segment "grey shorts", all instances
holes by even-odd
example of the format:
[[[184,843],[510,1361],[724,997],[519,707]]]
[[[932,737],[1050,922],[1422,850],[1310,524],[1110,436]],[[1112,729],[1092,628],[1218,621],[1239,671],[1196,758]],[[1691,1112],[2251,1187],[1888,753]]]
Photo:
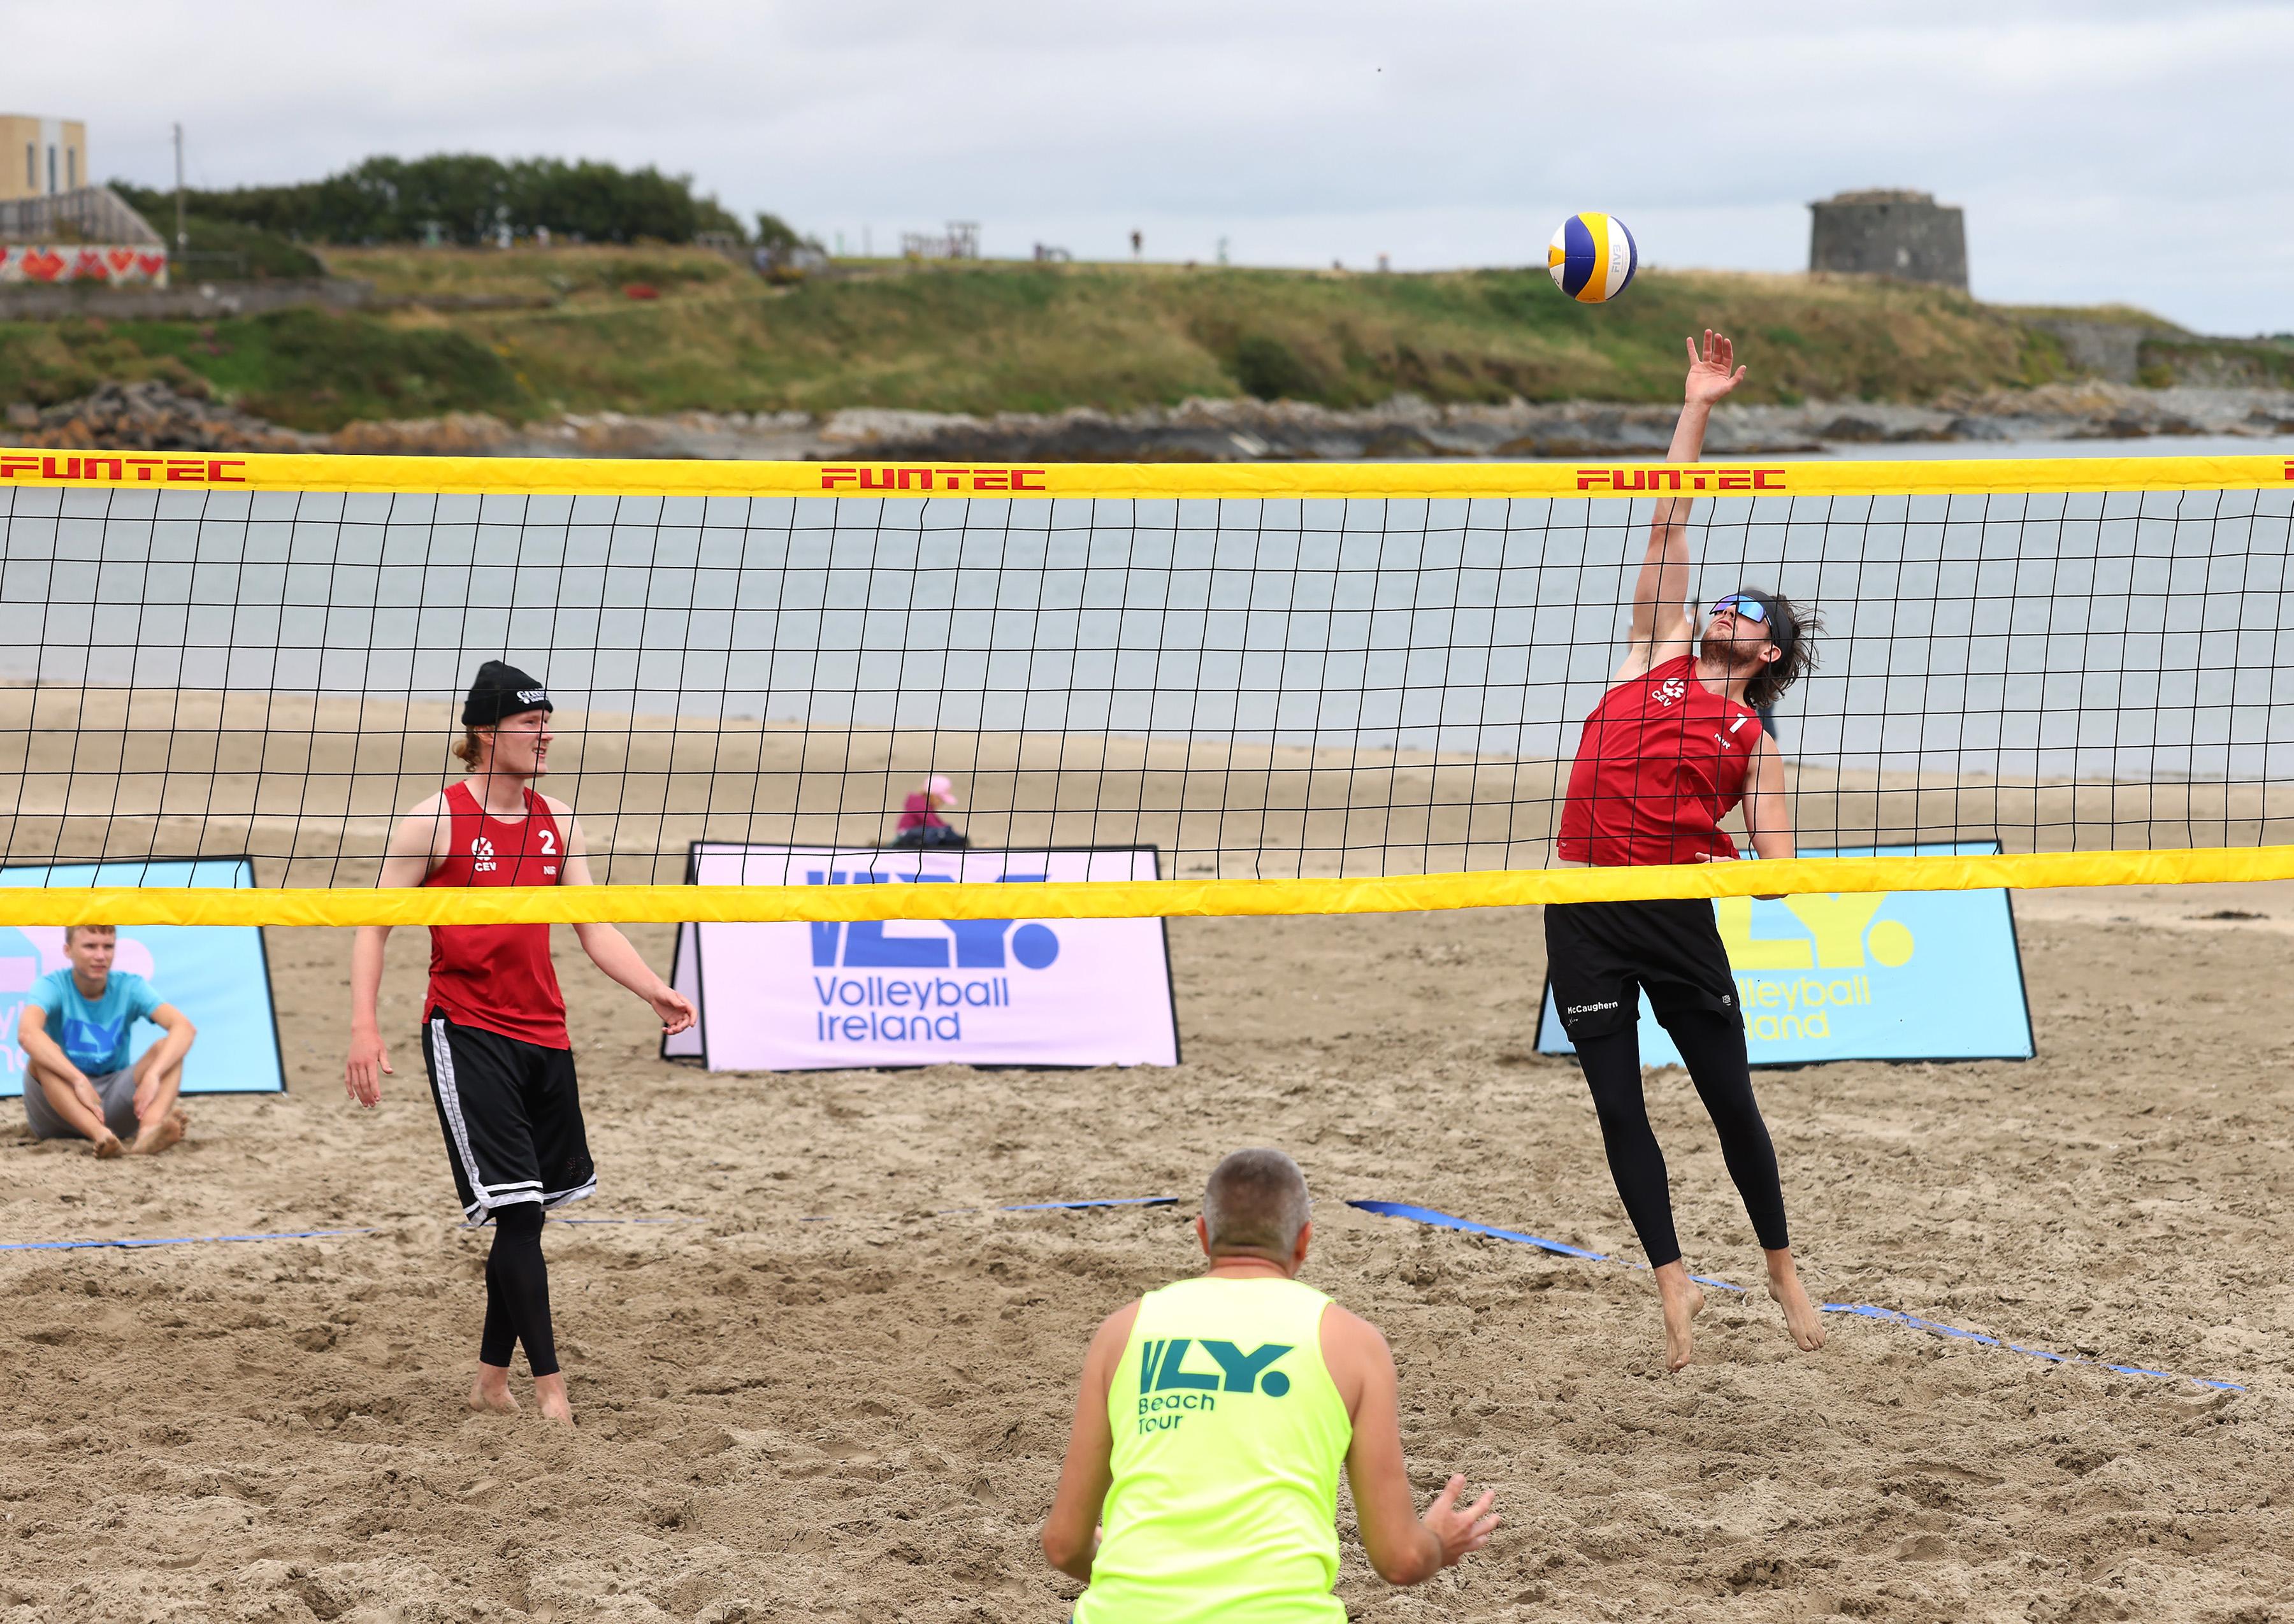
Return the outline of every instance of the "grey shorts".
[[[132,1140],[141,1129],[134,1110],[135,1076],[132,1068],[94,1076],[89,1080],[103,1107],[106,1123],[113,1133],[123,1140]],[[77,1132],[56,1113],[38,1079],[26,1069],[23,1099],[28,1120],[35,1137],[41,1139],[76,1137]]]

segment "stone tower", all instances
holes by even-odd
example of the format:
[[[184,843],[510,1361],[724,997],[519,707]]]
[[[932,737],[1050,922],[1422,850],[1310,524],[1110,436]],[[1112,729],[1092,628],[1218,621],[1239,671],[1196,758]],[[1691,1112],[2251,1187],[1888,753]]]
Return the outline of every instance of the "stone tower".
[[[1968,279],[1963,210],[1956,207],[1938,205],[1931,193],[1909,191],[1869,190],[1846,192],[1810,205],[1812,215],[1810,264],[1810,272],[1869,274],[1966,289]]]

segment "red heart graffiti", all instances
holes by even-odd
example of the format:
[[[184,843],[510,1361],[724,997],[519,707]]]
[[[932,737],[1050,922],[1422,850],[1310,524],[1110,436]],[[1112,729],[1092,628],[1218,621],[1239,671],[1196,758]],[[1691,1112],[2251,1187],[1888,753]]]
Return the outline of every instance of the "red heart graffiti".
[[[61,256],[48,248],[36,248],[27,252],[22,259],[26,274],[39,281],[53,281],[65,271],[67,263]]]
[[[120,248],[109,250],[106,256],[111,272],[116,274],[126,272],[134,263],[136,256],[132,248]]]
[[[72,278],[97,280],[108,280],[108,272],[102,253],[95,248],[80,249],[71,272]]]
[[[168,261],[165,253],[146,253],[135,256],[135,264],[145,277],[155,280],[166,270]]]

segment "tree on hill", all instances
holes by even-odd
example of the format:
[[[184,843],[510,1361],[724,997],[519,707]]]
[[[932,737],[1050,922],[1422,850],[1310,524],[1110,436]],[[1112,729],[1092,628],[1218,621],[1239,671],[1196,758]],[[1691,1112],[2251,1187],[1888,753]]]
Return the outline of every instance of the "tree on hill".
[[[711,197],[695,195],[690,175],[667,175],[650,166],[630,171],[606,162],[542,158],[505,161],[480,154],[436,154],[411,160],[378,155],[321,181],[186,193],[186,212],[291,238],[346,243],[426,240],[433,235],[466,246],[493,240],[504,227],[520,236],[545,228],[555,235],[594,241],[689,241],[700,231],[722,231],[745,241],[749,235],[742,222]],[[131,205],[148,214],[172,209],[171,192],[120,185]]]

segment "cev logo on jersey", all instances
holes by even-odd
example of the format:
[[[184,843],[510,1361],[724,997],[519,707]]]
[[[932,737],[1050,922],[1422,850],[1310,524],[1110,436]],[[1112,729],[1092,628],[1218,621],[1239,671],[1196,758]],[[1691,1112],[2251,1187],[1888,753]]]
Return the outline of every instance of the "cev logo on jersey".
[[[1272,1367],[1293,1349],[1290,1344],[1266,1344],[1246,1354],[1232,1341],[1211,1338],[1143,1339],[1139,1374],[1138,1428],[1142,1435],[1175,1429],[1187,1412],[1215,1411],[1217,1394],[1260,1394],[1277,1399],[1286,1396],[1292,1387],[1289,1375]],[[1199,1346],[1216,1370],[1186,1369],[1190,1349]]]
[[[1652,696],[1661,705],[1668,707],[1680,701],[1687,694],[1687,686],[1684,678],[1676,677],[1665,680],[1652,689]]]
[[[489,873],[496,870],[495,850],[490,840],[483,836],[473,838],[470,849],[474,872]]]

